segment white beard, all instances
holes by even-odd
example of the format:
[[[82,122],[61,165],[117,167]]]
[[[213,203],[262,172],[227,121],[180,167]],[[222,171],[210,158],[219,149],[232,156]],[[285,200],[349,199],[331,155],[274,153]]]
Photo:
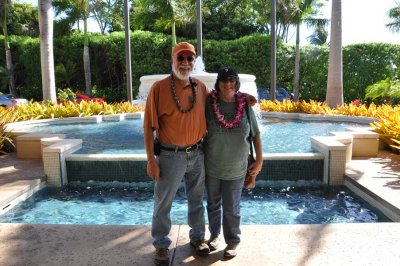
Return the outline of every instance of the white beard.
[[[188,80],[190,75],[192,72],[191,70],[187,75],[180,73],[179,69],[174,66],[172,68],[173,72],[178,79],[181,80]]]

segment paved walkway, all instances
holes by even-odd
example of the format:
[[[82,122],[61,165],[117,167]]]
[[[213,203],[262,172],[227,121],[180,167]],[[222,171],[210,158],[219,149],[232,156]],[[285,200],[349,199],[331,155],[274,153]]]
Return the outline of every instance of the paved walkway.
[[[33,189],[39,186],[44,179],[44,173],[42,160],[39,159],[35,160],[18,160],[15,152],[4,155],[0,155],[0,215],[3,209],[7,204],[12,203],[13,200]]]
[[[400,223],[365,224],[293,225],[266,225],[242,226],[242,243],[239,247],[237,257],[228,261],[223,260],[222,249],[216,251],[206,258],[194,256],[188,242],[188,225],[173,226],[170,237],[174,240],[170,250],[174,265],[321,265],[400,265],[400,253],[398,249],[400,241]],[[0,224],[0,266],[37,265],[43,266],[94,265],[152,265],[153,250],[149,226],[45,225],[17,224]],[[359,184],[375,184],[368,188],[376,192],[378,196],[395,205],[400,201],[399,187],[400,179],[399,174],[400,156],[381,152],[377,158],[358,158],[349,164],[347,176]],[[3,208],[11,198],[20,196],[24,190],[38,186],[42,180],[43,170],[40,160],[17,160],[14,153],[0,157],[0,207]]]
[[[383,223],[379,224],[342,224],[320,225],[270,225],[242,226],[242,242],[238,249],[238,257],[228,261],[223,260],[222,249],[215,251],[207,257],[194,256],[188,241],[188,226],[173,226],[171,234],[173,241],[171,248],[171,257],[174,257],[173,265],[234,265],[242,266],[263,265],[336,265],[375,265],[396,266],[400,264],[400,253],[398,249],[400,238],[400,226],[396,223]],[[53,225],[0,224],[0,265],[4,266],[19,265],[36,266],[102,265],[106,266],[121,265],[152,265],[153,255],[154,250],[151,243],[150,227],[120,226],[89,226]]]
[[[378,206],[391,220],[400,222],[400,156],[386,151],[380,151],[377,158],[356,158],[352,160],[347,164],[346,175],[346,186],[355,191],[374,206]]]

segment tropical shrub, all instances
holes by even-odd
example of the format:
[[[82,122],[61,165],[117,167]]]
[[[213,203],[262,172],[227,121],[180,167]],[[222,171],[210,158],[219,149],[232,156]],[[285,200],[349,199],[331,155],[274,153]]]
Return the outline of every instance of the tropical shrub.
[[[383,105],[378,107],[375,117],[377,121],[371,124],[371,125],[380,136],[390,147],[400,153],[400,107],[398,106],[393,108],[389,105]]]
[[[6,108],[0,107],[0,152],[4,153],[6,149],[6,143],[10,143],[12,146],[12,142],[10,134],[5,132],[4,128],[7,123],[30,120],[46,119],[51,118],[81,117],[85,116],[114,114],[123,113],[133,113],[144,110],[143,106],[139,105],[132,105],[128,102],[112,103],[113,104],[106,103],[100,104],[97,102],[88,102],[84,101],[77,103],[71,101],[67,101],[60,104],[54,105],[51,103],[47,103],[31,102],[28,104],[21,105],[15,108]]]
[[[344,95],[345,102],[365,98],[365,90],[368,86],[388,77],[393,77],[396,70],[393,66],[398,64],[400,56],[400,45],[377,43],[349,45],[343,48],[343,73]],[[252,74],[256,76],[257,87],[270,87],[270,42],[269,35],[257,34],[234,40],[203,40],[203,58],[207,72],[216,72],[222,67],[227,65],[236,68],[238,72],[245,74]],[[97,86],[93,96],[105,98],[109,102],[118,102],[126,99],[124,32],[115,32],[105,36],[98,34],[90,34],[90,51],[92,78],[92,84]],[[140,83],[140,77],[145,75],[167,73],[171,72],[170,59],[171,44],[170,36],[161,34],[141,31],[136,31],[131,34],[132,56],[132,67],[133,97],[137,96]],[[40,67],[40,44],[37,38],[18,36],[11,36],[10,43],[15,67],[14,72],[19,95],[29,99],[41,100],[42,91]],[[74,91],[85,87],[82,54],[83,34],[73,33],[71,35],[55,38],[54,43],[56,74],[56,87],[61,89],[70,88]],[[301,47],[300,75],[300,99],[307,101],[311,100],[324,101],[326,92],[328,57],[329,53],[328,46],[307,45]],[[292,92],[294,62],[294,46],[277,41],[277,86],[286,88]],[[5,65],[5,54],[0,52],[0,67]],[[189,41],[196,46],[196,40],[177,39],[180,41]],[[0,43],[4,38],[0,36]]]
[[[76,93],[71,90],[70,88],[65,88],[67,89],[58,89],[57,94],[57,99],[60,101],[65,101],[76,100]]]
[[[376,106],[373,102],[368,106],[365,104],[360,104],[359,102],[355,102],[334,108],[330,108],[326,103],[319,102],[311,100],[310,102],[303,101],[293,102],[290,100],[284,100],[283,102],[266,100],[262,100],[260,104],[260,109],[264,111],[287,112],[312,114],[329,115],[342,115],[357,116],[374,117],[377,121],[370,124],[379,135],[382,140],[383,140],[393,149],[400,152],[400,106],[393,107],[389,105],[384,105]]]
[[[371,85],[366,88],[366,92],[365,99],[369,98],[373,100],[377,99],[388,104],[391,104],[393,98],[400,98],[400,80],[392,80],[391,78],[387,78],[384,80],[382,80],[376,83]]]
[[[312,100],[308,102],[304,100],[296,102],[289,100],[285,99],[283,102],[266,100],[262,100],[260,104],[260,109],[264,111],[287,112],[312,114],[331,115],[343,115],[358,116],[375,117],[376,112],[377,108],[375,104],[371,103],[368,107],[364,104],[354,103],[344,104],[343,106],[339,106],[335,108],[331,108],[325,103]]]
[[[368,106],[364,104],[355,103],[345,104],[341,107],[331,108],[326,104],[321,102],[313,101],[308,102],[303,100],[296,102],[289,100],[285,100],[281,102],[276,101],[262,100],[260,104],[260,109],[264,111],[286,112],[328,115],[344,115],[373,117],[377,120],[370,125],[379,133],[383,140],[387,142],[389,146],[400,152],[400,106],[393,107],[389,105],[385,105],[377,106],[373,103]],[[21,105],[16,108],[0,108],[0,151],[5,149],[5,143],[12,143],[10,135],[4,132],[4,128],[5,124],[18,121],[33,120],[51,118],[76,117],[96,115],[101,115],[125,113],[132,113],[144,110],[142,105],[132,105],[128,102],[110,103],[99,104],[98,102],[87,102],[83,101],[79,103],[68,101],[66,103],[54,105],[50,103],[45,103],[31,102],[25,105]]]
[[[6,108],[0,107],[0,154],[4,153],[8,148],[7,144],[13,146],[13,143],[11,139],[11,135],[10,134],[5,132],[4,129],[7,123],[11,123],[17,121],[18,119],[18,113],[14,111],[13,112],[13,108]]]
[[[45,103],[32,102],[28,104],[18,106],[15,110],[18,114],[19,120],[17,121],[32,120],[54,118],[79,117],[98,115],[105,115],[121,113],[130,113],[142,111],[144,107],[137,105],[131,105],[127,102],[113,103],[102,103],[90,101],[81,101],[79,104],[72,101],[67,101],[60,104],[55,105],[49,102]]]

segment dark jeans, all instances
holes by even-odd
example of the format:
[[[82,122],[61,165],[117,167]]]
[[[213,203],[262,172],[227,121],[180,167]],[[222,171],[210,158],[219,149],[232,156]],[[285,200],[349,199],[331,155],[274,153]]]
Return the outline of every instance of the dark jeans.
[[[240,227],[240,203],[244,181],[244,178],[233,180],[223,180],[215,178],[206,177],[207,201],[207,208],[210,234],[215,236],[219,235],[221,230],[221,212],[222,214],[222,223],[225,242],[228,244],[236,244],[240,242],[240,236],[241,232]]]

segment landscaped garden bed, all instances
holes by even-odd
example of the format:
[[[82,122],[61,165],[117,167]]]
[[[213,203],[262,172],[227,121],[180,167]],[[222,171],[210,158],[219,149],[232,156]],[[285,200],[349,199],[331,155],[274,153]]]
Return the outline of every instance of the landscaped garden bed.
[[[400,152],[400,106],[382,105],[377,106],[373,102],[369,105],[353,103],[348,104],[335,108],[330,108],[327,104],[315,101],[300,101],[294,102],[290,100],[285,100],[281,102],[276,101],[262,100],[259,106],[260,110],[265,111],[313,114],[330,115],[358,116],[375,118],[375,122],[370,124],[374,131],[380,134],[380,138],[387,143],[391,150],[395,152]],[[85,102],[78,103],[70,102],[66,102],[62,104],[54,105],[50,103],[44,103],[32,102],[26,105],[22,105],[15,108],[0,108],[0,152],[6,152],[6,143],[13,145],[9,134],[4,132],[4,128],[7,123],[22,121],[55,118],[80,117],[98,115],[105,115],[143,111],[143,106],[139,105],[132,105],[127,102],[108,104],[109,103]]]

